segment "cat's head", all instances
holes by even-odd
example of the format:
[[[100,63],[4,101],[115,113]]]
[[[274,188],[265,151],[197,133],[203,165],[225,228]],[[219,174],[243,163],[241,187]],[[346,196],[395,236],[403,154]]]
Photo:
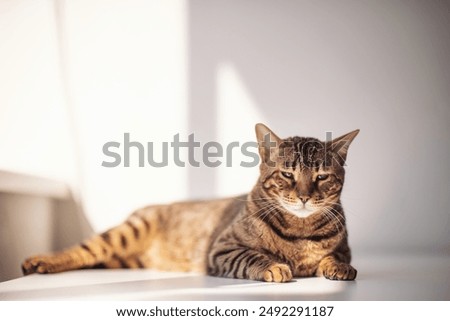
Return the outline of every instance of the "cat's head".
[[[255,129],[258,142],[261,160],[260,171],[260,187],[268,197],[276,200],[282,208],[299,217],[306,217],[322,208],[331,206],[339,201],[344,182],[345,172],[344,168],[349,145],[360,131],[356,130],[330,141],[324,142],[314,138],[304,137],[292,137],[281,139],[267,127],[262,124],[257,124]]]

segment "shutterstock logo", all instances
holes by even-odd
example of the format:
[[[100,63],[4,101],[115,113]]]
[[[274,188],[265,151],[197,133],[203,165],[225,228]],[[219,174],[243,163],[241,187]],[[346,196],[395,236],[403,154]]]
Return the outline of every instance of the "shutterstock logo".
[[[149,166],[158,168],[169,166],[185,167],[188,165],[194,167],[207,166],[205,167],[233,166],[233,155],[236,159],[236,153],[240,153],[243,157],[239,157],[240,161],[238,166],[245,167],[254,167],[259,165],[260,161],[260,156],[259,152],[263,152],[265,165],[271,167],[275,167],[280,158],[301,159],[310,153],[311,146],[314,146],[314,151],[323,149],[326,154],[329,144],[316,141],[304,142],[302,147],[293,154],[279,147],[276,141],[271,140],[270,135],[265,135],[264,140],[259,144],[254,141],[250,141],[242,143],[235,141],[225,145],[214,141],[210,141],[203,144],[196,140],[194,134],[190,134],[187,139],[181,140],[178,133],[174,135],[171,142],[163,142],[155,143],[150,141],[145,143],[131,140],[130,133],[124,133],[123,138],[123,142],[111,141],[105,143],[102,149],[103,153],[106,158],[101,164],[103,167],[112,168],[121,166],[126,167],[136,166],[143,167]],[[332,136],[330,132],[326,132],[327,141],[331,141]],[[346,148],[344,143],[342,149]],[[338,157],[339,152],[335,153]]]
[[[174,135],[172,141],[159,143],[160,146],[155,146],[155,142],[148,142],[144,144],[130,139],[130,133],[124,133],[123,144],[111,141],[103,144],[103,154],[109,158],[101,163],[103,167],[119,167],[117,166],[131,167],[131,153],[135,158],[136,152],[138,156],[137,163],[139,167],[144,167],[147,165],[153,167],[159,167],[172,166],[185,167],[187,162],[191,167],[200,167],[202,163],[206,167],[232,166],[233,158],[233,150],[239,150],[240,153],[245,156],[245,160],[240,162],[240,166],[245,167],[253,167],[259,164],[258,145],[256,142],[246,142],[242,144],[237,141],[232,142],[224,146],[217,142],[212,141],[202,144],[195,140],[195,134],[189,134],[187,141],[181,141],[179,134]],[[161,159],[155,160],[155,148],[160,148],[161,152]],[[201,159],[195,159],[196,150],[201,150]],[[169,145],[173,158],[169,163]],[[187,159],[182,159],[183,152],[187,152]]]

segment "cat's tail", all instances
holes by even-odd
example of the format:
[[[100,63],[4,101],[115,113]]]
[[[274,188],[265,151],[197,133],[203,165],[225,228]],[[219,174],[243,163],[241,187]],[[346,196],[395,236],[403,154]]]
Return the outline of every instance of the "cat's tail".
[[[155,207],[148,207],[135,212],[123,223],[103,233],[94,236],[73,247],[51,255],[40,255],[31,257],[25,260],[22,265],[22,270],[25,275],[36,273],[52,273],[85,268],[144,268],[146,263],[141,260],[142,255],[149,246],[157,228],[158,221],[157,216],[158,209]]]

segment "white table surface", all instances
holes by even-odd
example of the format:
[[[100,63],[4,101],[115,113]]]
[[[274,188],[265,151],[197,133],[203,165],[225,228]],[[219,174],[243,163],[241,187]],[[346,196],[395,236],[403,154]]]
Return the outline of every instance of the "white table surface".
[[[358,277],[356,281],[344,282],[327,280],[323,278],[301,278],[285,284],[268,283],[212,277],[189,273],[172,273],[149,270],[82,270],[50,275],[32,275],[0,283],[0,300],[175,300],[450,300],[450,255],[389,255],[375,256],[356,257],[353,263],[358,270]]]

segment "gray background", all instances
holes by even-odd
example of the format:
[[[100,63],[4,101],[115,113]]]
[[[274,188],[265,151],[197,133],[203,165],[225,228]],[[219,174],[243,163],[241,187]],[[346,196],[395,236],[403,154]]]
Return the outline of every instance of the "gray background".
[[[450,169],[450,18],[448,1],[264,1],[191,1],[189,9],[190,33],[190,130],[201,133],[204,140],[214,140],[217,118],[214,107],[216,99],[213,85],[216,65],[221,61],[231,61],[238,69],[257,104],[270,121],[269,126],[281,137],[293,135],[315,136],[324,139],[326,131],[332,131],[336,136],[358,128],[362,130],[349,149],[347,179],[343,200],[348,216],[351,243],[355,251],[448,251],[450,243],[449,223]],[[194,196],[210,194],[209,188],[215,181],[214,170],[192,169],[191,191]],[[205,125],[204,118],[213,120]]]

